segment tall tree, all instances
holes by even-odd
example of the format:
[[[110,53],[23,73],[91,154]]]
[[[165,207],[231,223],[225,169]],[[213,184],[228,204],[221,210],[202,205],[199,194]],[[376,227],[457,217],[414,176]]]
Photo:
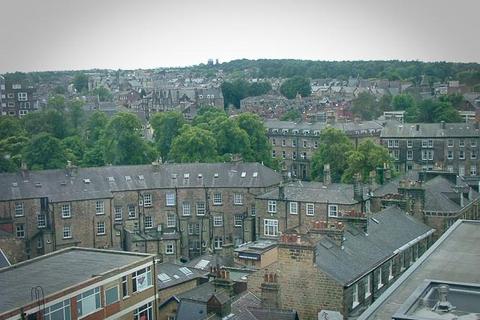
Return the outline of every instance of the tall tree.
[[[238,124],[239,128],[243,130],[247,133],[249,140],[250,151],[244,156],[246,161],[253,161],[262,162],[266,165],[275,169],[275,165],[272,161],[271,155],[272,147],[268,140],[266,134],[266,130],[262,121],[259,116],[251,113],[243,113],[238,116],[235,119]]]
[[[380,109],[379,104],[376,100],[375,96],[368,92],[361,92],[352,102],[352,106],[351,110],[354,115],[364,120],[371,120],[376,118],[382,114],[382,112]]]
[[[180,112],[172,111],[166,112],[157,113],[152,117],[151,121],[151,125],[154,131],[154,138],[157,150],[164,161],[168,160],[168,155],[170,152],[173,140],[179,133],[180,128],[185,124],[185,120],[183,116]]]
[[[85,116],[85,112],[83,109],[84,102],[82,100],[76,99],[77,100],[70,101],[68,104],[68,115],[71,126],[74,131],[74,132],[78,133],[80,127],[84,120]]]
[[[176,162],[184,163],[189,162],[213,162],[218,160],[216,147],[218,146],[212,132],[201,128],[188,125],[184,125],[181,130],[179,135],[173,140],[172,146],[169,157]]]
[[[324,164],[329,164],[330,166],[331,177],[333,182],[339,182],[344,172],[347,168],[347,154],[354,149],[353,145],[344,132],[334,128],[329,127],[321,131],[319,139],[319,146],[312,158],[312,179],[318,180],[323,179]]]
[[[87,145],[92,146],[96,144],[100,139],[108,123],[108,118],[104,112],[99,111],[95,111],[88,119],[85,126],[86,141]]]
[[[20,119],[12,117],[0,117],[0,139],[3,139],[14,136],[21,136],[25,134],[25,132],[22,124]]]
[[[86,92],[88,89],[88,77],[83,73],[77,73],[74,78],[73,81],[74,86],[77,92],[79,93]]]
[[[64,167],[66,163],[66,159],[65,152],[60,140],[48,133],[40,133],[32,138],[25,148],[24,153],[24,158],[28,166],[33,170],[56,169]]]
[[[303,97],[309,96],[311,93],[311,89],[310,80],[304,77],[299,76],[295,76],[284,81],[280,87],[280,91],[283,95],[289,99],[294,99],[298,93]]]
[[[395,96],[392,100],[392,105],[395,111],[396,110],[407,110],[414,107],[415,105],[415,101],[413,97],[409,94],[408,93],[406,94],[400,94]]]
[[[212,132],[216,138],[217,144],[217,148],[219,155],[232,154],[241,154],[244,158],[249,156],[250,149],[249,138],[247,134],[244,130],[240,128],[237,122],[232,119],[219,117],[212,122],[211,129]]]

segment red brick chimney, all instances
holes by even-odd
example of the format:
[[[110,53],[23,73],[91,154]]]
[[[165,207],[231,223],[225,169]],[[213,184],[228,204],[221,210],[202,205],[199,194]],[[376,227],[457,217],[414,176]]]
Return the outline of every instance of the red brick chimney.
[[[261,286],[261,299],[262,307],[269,308],[280,308],[280,288],[278,282],[278,278],[276,273],[270,273],[268,272],[264,274],[264,280]]]

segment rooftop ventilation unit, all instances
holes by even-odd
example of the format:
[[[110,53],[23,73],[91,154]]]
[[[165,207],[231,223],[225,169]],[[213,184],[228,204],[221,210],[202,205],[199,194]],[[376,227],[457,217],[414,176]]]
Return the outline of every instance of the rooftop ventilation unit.
[[[91,183],[91,180],[88,178],[84,178],[86,179],[83,179],[83,181],[86,185],[87,184]]]

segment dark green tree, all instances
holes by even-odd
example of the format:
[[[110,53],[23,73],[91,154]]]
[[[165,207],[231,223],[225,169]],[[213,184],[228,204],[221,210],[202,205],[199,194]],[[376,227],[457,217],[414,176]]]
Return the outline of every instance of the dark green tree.
[[[171,149],[173,139],[178,135],[180,129],[186,122],[183,116],[180,112],[172,111],[166,112],[156,113],[152,118],[150,122],[152,127],[154,131],[154,138],[157,150],[164,161],[168,160],[168,155]]]
[[[245,161],[254,161],[263,163],[267,166],[276,169],[276,164],[273,162],[271,157],[272,147],[268,140],[263,122],[258,115],[250,113],[242,113],[234,119],[238,124],[239,128],[243,130],[247,133],[249,140],[250,152],[243,156]]]
[[[108,118],[104,112],[99,111],[95,111],[88,119],[85,126],[85,130],[86,140],[87,146],[92,146],[96,144],[100,139],[108,123]]]
[[[281,116],[280,120],[285,121],[297,121],[301,120],[302,116],[302,115],[298,109],[292,108],[285,113]]]
[[[238,124],[234,119],[220,117],[215,119],[211,125],[211,130],[217,142],[217,150],[219,155],[232,154],[241,154],[244,158],[249,157],[249,153],[251,152],[249,142],[249,138],[247,134],[244,130],[240,128]]]
[[[415,105],[415,101],[413,97],[409,94],[399,94],[394,97],[392,101],[393,109],[396,110],[407,110],[413,108]]]
[[[280,91],[282,95],[283,95],[289,99],[294,99],[298,93],[303,97],[308,97],[311,93],[311,89],[310,80],[304,77],[299,76],[295,76],[284,81],[280,87]]]
[[[352,102],[352,106],[351,110],[354,115],[364,120],[370,120],[375,119],[381,115],[383,111],[380,108],[379,104],[376,99],[375,96],[368,92],[361,92]]]
[[[0,117],[0,139],[3,139],[14,136],[20,136],[25,135],[25,131],[21,122],[18,118],[10,117]]]
[[[83,73],[77,73],[74,78],[73,81],[74,87],[78,93],[86,92],[88,89],[88,77]]]
[[[97,96],[98,96],[99,101],[103,102],[106,101],[111,101],[113,100],[113,96],[111,92],[106,88],[103,86],[99,86],[101,87],[96,88],[92,91],[92,95]]]
[[[60,140],[48,133],[40,133],[32,138],[30,142],[26,146],[24,150],[24,158],[29,168],[33,170],[56,169],[65,167],[66,161],[65,151]]]
[[[76,165],[81,165],[82,160],[86,149],[86,146],[84,141],[80,136],[76,135],[75,136],[71,136],[64,138],[61,142],[68,160],[72,161]]]
[[[218,146],[212,132],[201,128],[188,125],[184,125],[181,129],[179,134],[173,141],[169,157],[175,161],[180,163],[197,162],[213,162],[218,160],[216,147]]]

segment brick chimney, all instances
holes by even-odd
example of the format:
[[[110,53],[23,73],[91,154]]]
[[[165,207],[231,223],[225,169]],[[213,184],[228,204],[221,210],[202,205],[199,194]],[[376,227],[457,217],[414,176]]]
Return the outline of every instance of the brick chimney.
[[[353,185],[354,200],[359,202],[363,201],[363,187],[361,179],[361,175],[358,173],[357,172],[354,176],[354,187]]]
[[[312,221],[311,230],[310,228],[309,232],[310,237],[316,242],[320,240],[325,236],[327,237],[340,247],[343,248],[344,240],[344,234],[345,226],[343,222],[333,221],[328,222],[323,220]]]
[[[222,256],[224,260],[224,264],[228,266],[232,266],[233,265],[234,257],[234,245],[231,243],[227,243],[222,246],[221,256]]]
[[[280,182],[278,189],[279,187],[279,199],[282,200],[285,198],[285,195],[283,182]]]
[[[264,274],[264,280],[261,286],[261,301],[262,307],[267,308],[280,308],[280,287],[278,283],[278,278],[276,273],[270,273],[268,272]]]
[[[212,282],[216,289],[222,289],[226,291],[229,296],[233,296],[234,292],[234,283],[230,278],[230,273],[228,270],[220,268],[218,264],[214,267],[210,267],[210,274],[214,276],[214,280]]]
[[[323,184],[326,186],[331,184],[331,177],[330,164],[326,164],[324,165],[323,178]]]

